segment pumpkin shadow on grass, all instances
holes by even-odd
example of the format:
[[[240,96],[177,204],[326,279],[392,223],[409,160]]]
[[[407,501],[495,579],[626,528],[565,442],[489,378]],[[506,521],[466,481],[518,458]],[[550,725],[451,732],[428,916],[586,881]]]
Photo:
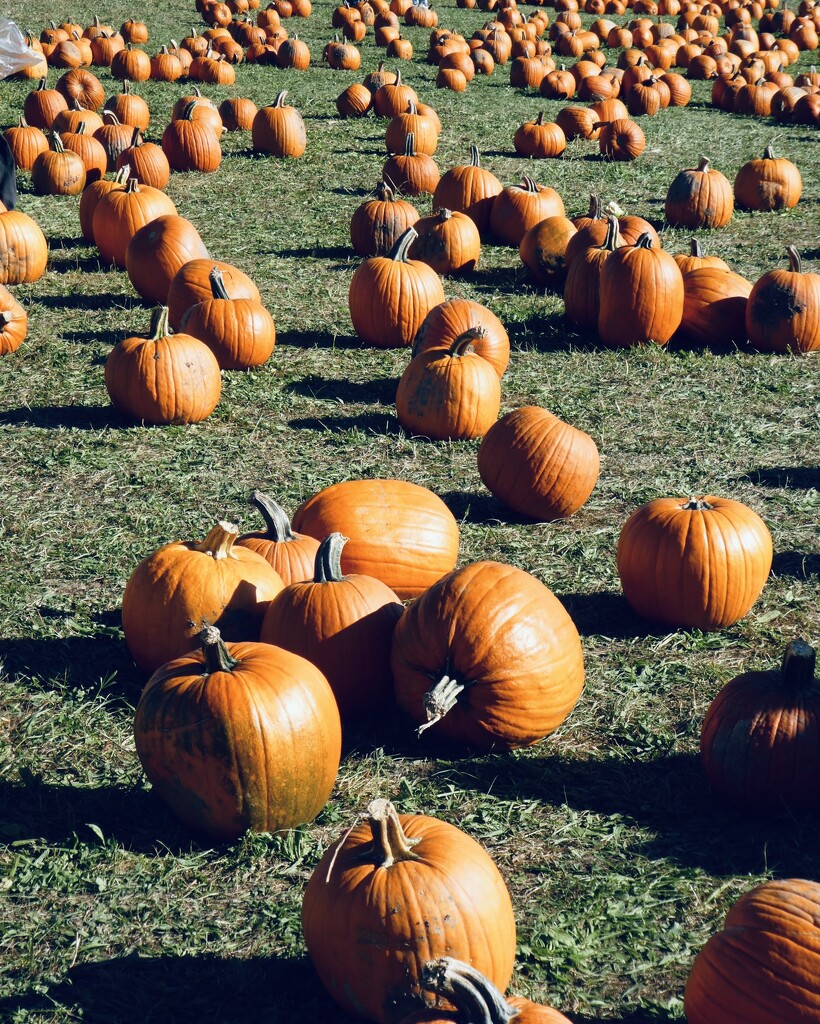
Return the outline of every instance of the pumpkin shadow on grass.
[[[360,349],[365,347],[357,336],[335,334],[329,331],[304,331],[292,330],[290,331],[277,332],[277,346],[291,346],[303,348]]]
[[[389,414],[363,413],[355,416],[334,416],[297,418],[289,420],[287,425],[294,429],[304,429],[337,434],[344,434],[355,430],[371,434],[385,435],[389,434],[405,436],[395,417]]]
[[[820,489],[820,466],[809,467],[781,466],[779,467],[763,467],[753,470],[739,478],[741,482],[749,482],[770,487],[800,490]]]
[[[347,403],[360,404],[394,404],[397,382],[395,378],[383,378],[362,382],[358,382],[347,379],[330,379],[311,373],[297,381],[293,381],[283,386],[283,391],[312,399],[329,400],[336,400]]]
[[[595,352],[607,349],[595,334],[583,332],[568,323],[561,310],[545,316],[536,316],[522,322],[508,325],[511,347],[515,351],[562,352],[571,350]]]
[[[491,494],[462,491],[452,491],[441,494],[440,496],[457,521],[478,524],[506,525],[511,524],[532,524],[532,521],[512,511]]]
[[[621,593],[601,591],[594,593],[555,593],[573,620],[581,636],[601,636],[613,639],[626,639],[656,637],[660,639],[675,631],[674,628],[650,621],[638,615]]]
[[[524,759],[511,754],[496,755],[479,762],[451,762],[451,768],[436,771],[439,784],[473,788],[509,800],[535,800],[576,811],[629,818],[640,831],[631,842],[635,854],[653,859],[664,858],[720,876],[771,872],[780,877],[815,877],[817,868],[817,849],[820,842],[820,822],[809,816],[752,817],[720,801],[711,794],[698,754],[670,754],[647,760],[633,761],[615,757],[574,759],[554,754]]]
[[[776,553],[772,563],[772,574],[776,576],[785,576],[804,581],[808,581],[816,577],[820,577],[820,553],[809,553],[790,550]]]
[[[284,258],[317,258],[322,259],[352,261],[358,259],[351,246],[324,246],[318,244],[311,247],[274,249],[273,252],[276,256]]]
[[[50,308],[61,308],[68,307],[72,309],[93,310],[109,310],[113,307],[119,307],[125,312],[143,305],[142,300],[132,295],[116,294],[108,292],[89,294],[55,294],[51,295],[36,293],[32,296],[32,305],[38,304]]]
[[[319,1020],[332,1024],[355,1024],[355,1020],[334,1004],[320,984],[308,958],[228,957],[202,954],[147,957],[133,954],[75,965],[43,994],[33,993],[0,1001],[0,1017],[11,1019],[15,1010],[53,1013],[55,1004],[81,1013],[83,1019],[114,1024],[131,1024],[135,1021],[180,1024],[241,1024],[254,1020],[260,1024],[285,1024],[298,1018]],[[239,946],[234,937],[231,946]]]
[[[106,345],[112,347],[121,341],[127,334],[121,329],[116,330],[82,331],[67,331],[63,332],[62,337],[64,341],[73,343]]]
[[[121,428],[133,424],[112,407],[86,406],[50,406],[40,407],[36,406],[9,410],[0,413],[0,424],[12,425],[23,424],[30,426],[52,429],[59,427],[71,429],[99,431],[108,428]]]

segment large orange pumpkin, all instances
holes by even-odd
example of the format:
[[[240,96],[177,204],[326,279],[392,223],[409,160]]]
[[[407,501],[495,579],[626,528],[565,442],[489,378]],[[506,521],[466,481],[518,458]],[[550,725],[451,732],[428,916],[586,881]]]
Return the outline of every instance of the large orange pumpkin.
[[[344,481],[327,487],[302,504],[293,517],[293,528],[321,540],[336,530],[349,538],[342,560],[343,571],[373,576],[385,583],[403,600],[420,594],[454,567],[458,556],[459,532],[455,518],[439,497],[420,485],[398,480],[373,479]]]
[[[617,551],[618,569],[625,597],[641,616],[677,627],[717,630],[732,624],[745,616],[763,589],[772,564],[772,539],[766,525],[755,512],[739,502],[714,496],[688,498],[660,498],[642,506],[632,514],[621,531]]]
[[[727,913],[722,930],[711,937],[695,959],[685,990],[684,1007],[688,1024],[820,1024],[820,883],[801,879],[767,881],[744,894]]]
[[[406,609],[394,633],[392,664],[398,704],[421,725],[419,733],[433,727],[436,735],[481,749],[506,750],[534,743],[555,730],[565,720],[580,696],[584,680],[583,654],[577,629],[562,605],[545,585],[525,571],[499,562],[483,561],[463,567],[442,578]]]
[[[349,831],[323,855],[308,884],[302,906],[303,932],[310,957],[327,991],[348,1013],[384,1024],[395,1024],[412,1010],[434,1005],[432,996],[423,992],[419,979],[426,961],[448,953],[470,962],[503,990],[511,978],[515,953],[515,923],[509,895],[497,867],[478,842],[454,826],[426,815],[399,815],[387,800],[372,801],[366,820]]]
[[[328,683],[315,665],[293,653],[262,643],[224,644],[217,629],[210,625],[199,633],[201,648],[159,667],[143,690],[136,711],[134,729],[137,752],[154,790],[188,826],[221,840],[237,839],[248,829],[273,833],[312,820],[327,803],[338,772],[341,750],[341,728],[338,710]]]

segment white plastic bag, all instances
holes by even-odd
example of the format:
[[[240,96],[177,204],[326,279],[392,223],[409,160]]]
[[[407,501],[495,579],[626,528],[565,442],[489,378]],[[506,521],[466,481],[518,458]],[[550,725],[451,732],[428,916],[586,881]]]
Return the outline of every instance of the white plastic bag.
[[[14,22],[4,17],[0,17],[0,81],[26,68],[39,64],[42,60],[42,55],[36,53],[27,46],[22,32]]]

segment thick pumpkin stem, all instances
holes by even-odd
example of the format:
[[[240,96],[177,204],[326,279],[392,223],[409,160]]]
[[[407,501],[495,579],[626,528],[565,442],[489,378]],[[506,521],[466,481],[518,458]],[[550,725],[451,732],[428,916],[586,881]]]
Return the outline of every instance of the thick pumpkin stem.
[[[52,132],[51,141],[51,146],[52,150],[58,153],[65,153],[65,148],[58,132]]]
[[[475,145],[470,145],[470,159],[469,166],[480,167],[480,156],[478,147]]]
[[[434,687],[423,695],[423,707],[428,721],[417,728],[417,736],[421,736],[423,732],[437,723],[456,705],[458,698],[466,686],[445,674]]]
[[[773,148],[773,144],[769,144],[765,148],[762,159],[766,159],[771,160],[776,159]]]
[[[692,237],[690,240],[690,253],[692,257],[702,258],[703,256],[702,248],[699,239]]]
[[[701,157],[697,167],[697,171],[703,173],[709,172],[710,167],[710,159],[705,157]]]
[[[649,232],[645,232],[640,235],[635,244],[635,248],[641,248],[648,249],[652,248],[653,240]]]
[[[798,638],[788,644],[785,650],[781,666],[781,681],[783,685],[794,689],[807,688],[813,685],[815,676],[816,652],[814,648],[804,640]]]
[[[485,328],[479,326],[470,328],[458,336],[451,345],[449,351],[449,356],[456,357],[475,352],[474,342],[484,340],[487,336],[487,332]]]
[[[415,136],[413,132],[409,132],[405,138],[404,153],[402,154],[406,157],[411,157],[416,155],[415,148]]]
[[[681,510],[696,511],[711,510],[714,506],[700,498],[692,496],[685,504],[681,505]]]
[[[437,219],[441,222],[445,222],[452,219],[452,211],[446,208],[442,208],[437,211]]]
[[[474,1024],[506,1024],[521,1012],[508,1003],[504,996],[490,980],[469,964],[445,956],[433,961],[428,961],[422,969],[420,980],[423,988],[448,999],[457,1007],[459,1018]]]
[[[604,214],[602,214],[600,197],[596,194],[590,194],[589,207],[587,217],[591,219],[600,219]]]
[[[205,662],[205,674],[209,675],[218,672],[230,672],[240,663],[232,657],[221,637],[219,629],[212,625],[206,625],[198,635]]]
[[[231,550],[235,541],[239,534],[239,530],[236,525],[223,521],[219,521],[202,541],[194,543],[192,549],[209,555],[217,560],[230,557],[234,558],[238,557]]]
[[[230,301],[230,297],[227,291],[222,273],[218,267],[214,266],[209,275],[209,281],[212,293],[214,299],[220,299]]]
[[[12,313],[7,310],[0,312],[0,325],[5,325],[12,321],[13,317]]]
[[[385,181],[380,181],[376,187],[376,193],[379,201],[395,201],[395,196],[393,191]]]
[[[606,250],[612,252],[622,245],[623,240],[620,235],[618,219],[611,215],[607,217],[607,232],[601,248]]]
[[[276,97],[272,105],[275,108],[282,108],[284,105],[284,101],[287,95],[287,90],[282,90]]]
[[[113,125],[120,125],[120,121],[115,112],[110,110],[104,110],[102,116],[104,122],[107,122]]]
[[[381,798],[371,802],[368,808],[368,820],[373,836],[372,852],[379,862],[380,867],[388,868],[397,862],[419,859],[411,848],[421,842],[420,838],[409,838],[403,831],[397,812],[390,801]]]
[[[539,191],[539,187],[535,180],[529,175],[522,175],[522,184],[518,187],[530,193],[536,193]]]
[[[296,540],[290,521],[283,508],[261,491],[254,489],[249,496],[249,503],[259,511],[265,522],[267,538],[278,543],[287,542]]]
[[[397,240],[388,255],[388,258],[401,262],[407,262],[409,250],[413,242],[419,235],[413,227],[409,227]]]
[[[119,184],[124,186],[129,179],[130,171],[130,164],[126,163],[115,172],[114,181]]]
[[[338,532],[333,532],[321,542],[316,554],[314,576],[314,583],[335,583],[344,581],[345,577],[341,569],[341,557],[343,548],[349,539]]]
[[[544,112],[540,111],[533,123],[539,126],[543,124]]]
[[[789,270],[794,273],[802,273],[802,263],[801,258],[797,250],[793,245],[790,245],[785,248],[789,258]]]

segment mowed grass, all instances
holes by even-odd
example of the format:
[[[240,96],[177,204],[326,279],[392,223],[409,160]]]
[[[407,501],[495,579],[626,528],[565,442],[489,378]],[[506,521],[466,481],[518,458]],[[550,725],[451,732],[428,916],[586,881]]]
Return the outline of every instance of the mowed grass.
[[[128,426],[110,409],[102,366],[117,339],[146,331],[150,313],[122,273],[108,269],[80,238],[76,198],[35,197],[21,175],[19,208],[37,218],[50,241],[49,271],[38,283],[15,289],[30,313],[29,337],[17,353],[0,361],[0,481],[5,497],[0,529],[0,653],[4,668],[0,704],[0,1016],[14,1022],[285,1021],[296,1013],[345,1020],[316,983],[298,924],[303,886],[322,852],[375,796],[390,796],[402,811],[438,815],[479,838],[497,861],[512,892],[520,936],[514,989],[551,1002],[579,1024],[681,1020],[683,988],[693,957],[738,895],[766,877],[818,877],[818,821],[799,817],[754,818],[724,807],[711,795],[696,755],[701,720],[717,689],[743,669],[772,666],[792,637],[820,640],[820,529],[817,359],[680,348],[610,352],[563,321],[561,299],[531,285],[514,250],[487,245],[475,275],[445,281],[445,293],[483,301],[506,322],[515,350],[503,387],[503,409],[540,404],[592,434],[602,452],[601,478],[588,504],[568,522],[533,526],[508,513],[480,484],[474,442],[436,443],[403,434],[392,403],[408,354],[362,348],[353,336],[346,291],[357,260],[349,245],[349,218],[381,176],[384,122],[338,120],[334,98],[383,56],[367,37],[360,73],[335,73],[320,64],[333,5],[317,1],[310,19],[286,24],[312,48],[313,66],[305,73],[239,66],[235,87],[202,89],[217,101],[234,94],[269,103],[283,87],[305,116],[309,149],[298,162],[256,157],[247,134],[225,136],[223,164],[215,175],[173,175],[168,192],[212,252],[252,274],[277,323],[278,345],[269,365],[249,373],[224,373],[222,402],[207,423],[184,428]],[[461,565],[484,557],[512,563],[544,580],[567,606],[582,633],[588,677],[582,700],[559,732],[531,749],[476,757],[416,738],[399,713],[347,729],[343,763],[332,799],[316,822],[282,835],[250,835],[230,846],[215,846],[185,831],[150,793],[134,751],[130,722],[144,680],[127,655],[118,618],[123,587],[138,560],[168,540],[201,538],[219,517],[258,527],[246,495],[260,486],[289,509],[330,482],[362,476],[394,476],[424,484],[443,497],[461,523]],[[816,131],[727,115],[710,108],[708,83],[695,83],[693,106],[643,120],[648,149],[634,165],[604,164],[593,144],[572,143],[561,161],[531,162],[514,156],[513,129],[542,109],[552,118],[561,106],[510,88],[504,67],[459,95],[434,90],[435,69],[423,63],[429,31],[408,29],[417,54],[402,74],[440,113],[444,127],[436,160],[443,172],[479,144],[485,164],[507,183],[527,172],[560,192],[572,217],[585,211],[591,190],[662,226],[664,194],[676,172],[706,154],[729,178],[770,141],[803,171],[804,196],[796,210],[768,215],[737,213],[726,229],[700,233],[704,246],[751,280],[785,261],[784,245],[796,244],[809,271],[820,265],[820,197]],[[775,566],[762,596],[746,619],[722,632],[671,631],[636,618],[621,596],[614,559],[618,533],[630,512],[653,497],[706,493],[744,500],[766,520],[775,540]],[[37,32],[51,18],[121,22],[135,13],[150,24],[149,53],[200,23],[192,4],[178,0],[141,12],[120,4],[29,7],[11,0],[8,15]],[[156,140],[187,84],[138,86],[154,113],[148,136]],[[489,16],[439,3],[440,24],[470,35]],[[0,125],[15,123],[29,85],[0,84]],[[687,234],[666,228],[663,243],[673,253],[687,248]],[[102,71],[108,94],[119,87]]]

